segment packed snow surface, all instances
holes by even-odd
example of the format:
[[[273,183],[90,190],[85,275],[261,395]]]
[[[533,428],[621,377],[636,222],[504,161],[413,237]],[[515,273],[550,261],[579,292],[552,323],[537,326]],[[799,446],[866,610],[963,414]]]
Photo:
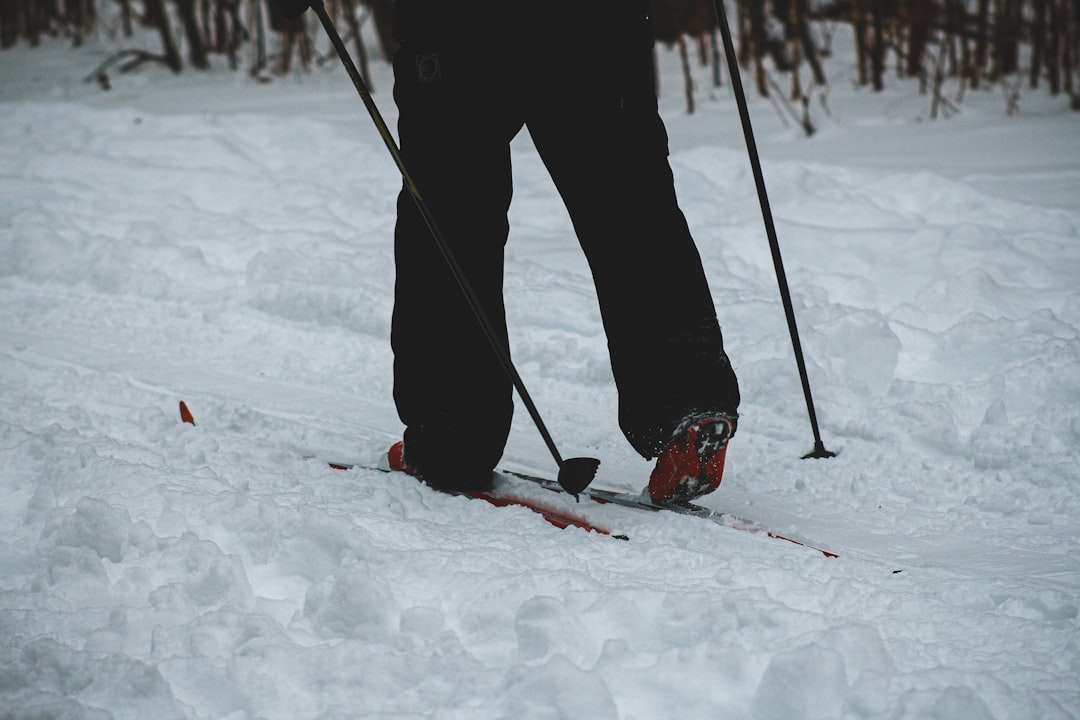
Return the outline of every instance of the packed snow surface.
[[[399,178],[345,75],[335,64],[260,84],[225,69],[174,76],[154,67],[115,77],[108,93],[80,79],[111,50],[104,40],[77,51],[55,44],[0,53],[0,718],[94,719],[613,718],[966,718],[1080,718],[1080,115],[1035,91],[1008,117],[999,91],[969,91],[957,116],[931,121],[916,81],[895,83],[880,95],[854,89],[846,60],[832,59],[828,116],[815,99],[810,140],[758,97],[751,105],[825,442],[836,459],[800,460],[813,442],[730,87],[710,89],[701,70],[697,114],[683,112],[677,55],[660,50],[672,162],[681,202],[699,245],[745,400],[723,487],[703,501],[838,552],[835,560],[795,545],[670,514],[631,514],[623,528],[631,542],[550,526],[532,513],[438,494],[407,478],[367,470],[333,471],[319,457],[373,462],[401,432],[391,399],[392,231]],[[567,216],[526,134],[513,144],[515,190],[505,287],[515,360],[564,454],[600,457],[599,488],[640,491],[651,467],[628,449],[616,425],[616,400],[592,284]],[[504,464],[550,474],[553,462],[520,407]],[[393,124],[389,68],[375,62],[376,100]],[[198,425],[180,423],[178,400],[190,404]]]

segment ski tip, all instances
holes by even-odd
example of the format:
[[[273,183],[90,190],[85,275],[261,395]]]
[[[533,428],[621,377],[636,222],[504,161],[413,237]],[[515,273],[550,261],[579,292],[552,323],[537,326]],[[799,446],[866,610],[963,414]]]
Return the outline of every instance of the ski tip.
[[[564,460],[560,466],[558,477],[558,483],[566,491],[576,496],[588,487],[595,477],[600,461],[594,458],[579,457]]]
[[[193,426],[196,424],[194,420],[193,416],[185,402],[181,400],[179,403],[180,416],[183,423],[192,425]]]

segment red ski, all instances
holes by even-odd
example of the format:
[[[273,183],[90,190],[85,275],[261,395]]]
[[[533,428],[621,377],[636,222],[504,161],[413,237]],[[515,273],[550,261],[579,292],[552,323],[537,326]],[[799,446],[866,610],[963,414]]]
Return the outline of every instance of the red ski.
[[[730,528],[792,543],[815,551],[833,559],[837,554],[799,538],[775,532],[758,522],[691,503],[659,503],[644,495],[625,493],[588,487],[580,493],[580,501],[560,486],[556,480],[516,471],[497,471],[494,487],[488,491],[459,494],[472,498],[482,500],[499,507],[522,507],[534,512],[556,527],[563,528],[574,527],[624,540],[630,539],[616,527],[622,521],[614,510],[621,508],[651,512],[671,512],[703,519]],[[394,472],[388,461],[381,466],[325,460],[329,467],[339,470],[361,469]],[[194,419],[186,404],[180,401],[180,412],[183,422],[194,425]]]

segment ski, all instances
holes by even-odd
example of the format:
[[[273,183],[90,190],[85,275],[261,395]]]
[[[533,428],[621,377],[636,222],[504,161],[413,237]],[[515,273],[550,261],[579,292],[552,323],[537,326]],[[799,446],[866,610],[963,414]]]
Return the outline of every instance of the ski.
[[[485,493],[463,493],[473,497],[486,500],[496,505],[517,505],[533,510],[555,525],[561,527],[573,526],[627,540],[627,535],[612,529],[612,522],[607,527],[596,519],[588,519],[598,508],[607,505],[639,511],[657,513],[665,511],[709,521],[725,527],[791,543],[817,552],[828,558],[837,558],[837,554],[806,541],[776,532],[758,522],[729,513],[708,508],[692,503],[659,503],[644,495],[592,488],[586,488],[579,494],[586,502],[584,514],[579,515],[566,507],[560,507],[551,500],[545,502],[542,497],[529,493],[515,481],[523,481],[532,487],[561,497],[571,508],[580,505],[580,501],[553,479],[511,470],[496,470],[496,484],[494,489]],[[342,470],[357,468],[393,472],[390,468],[327,461],[330,467]]]
[[[561,529],[572,527],[622,540],[630,540],[626,534],[603,524],[595,518],[591,518],[586,514],[560,505],[554,498],[543,498],[524,493],[518,488],[505,482],[505,476],[497,477],[495,485],[491,490],[456,493],[474,499],[482,500],[497,507],[522,507],[539,515],[550,524]],[[560,488],[557,495],[569,498],[569,494],[556,484]]]
[[[596,503],[617,505],[622,507],[651,512],[660,512],[665,511],[690,516],[709,521],[737,530],[759,534],[775,539],[781,540],[814,550],[827,557],[836,558],[837,554],[802,540],[778,533],[755,521],[688,502],[684,503],[665,503],[653,501],[647,494],[635,494],[599,489],[590,487],[582,491],[581,495]],[[507,474],[554,492],[564,492],[556,482],[547,478],[515,471],[508,471]]]
[[[496,478],[495,486],[491,490],[483,491],[450,493],[474,499],[482,500],[496,507],[522,507],[535,513],[552,525],[561,529],[572,527],[622,540],[629,540],[627,536],[587,516],[567,502],[572,496],[553,480],[558,495],[566,496],[561,498],[547,492],[528,492],[529,488],[521,488],[504,476]],[[333,469],[345,471],[357,468],[387,472],[393,472],[389,467],[371,466],[354,463],[345,463],[320,459]],[[185,401],[179,401],[180,418],[183,423],[196,426],[194,417]]]
[[[573,527],[622,540],[629,540],[628,536],[618,529],[619,522],[628,522],[626,514],[619,515],[608,510],[618,508],[655,513],[670,512],[712,522],[725,527],[791,543],[814,551],[828,558],[838,558],[837,553],[817,546],[805,540],[777,532],[758,522],[729,513],[690,503],[663,503],[654,501],[647,494],[637,494],[587,487],[576,496],[567,491],[554,479],[520,471],[500,469],[496,471],[494,487],[486,491],[453,493],[473,499],[481,500],[498,507],[522,507],[535,513],[554,526],[564,529]],[[344,471],[359,469],[390,473],[394,472],[385,461],[377,465],[326,459],[308,455],[334,469]],[[180,401],[181,421],[195,426],[194,419],[186,404]]]

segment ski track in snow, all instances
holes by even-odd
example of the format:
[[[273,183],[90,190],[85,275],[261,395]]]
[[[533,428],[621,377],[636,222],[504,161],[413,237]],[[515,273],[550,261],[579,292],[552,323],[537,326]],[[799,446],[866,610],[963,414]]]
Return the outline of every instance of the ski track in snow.
[[[681,116],[678,97],[664,98],[680,200],[699,244],[745,396],[723,488],[704,501],[841,553],[833,560],[799,547],[669,514],[624,513],[629,543],[549,526],[527,511],[439,495],[408,479],[365,470],[333,471],[311,454],[372,462],[401,433],[391,400],[392,231],[398,178],[343,74],[320,71],[258,86],[225,73],[175,79],[153,70],[117,81],[113,96],[75,82],[106,50],[7,50],[0,92],[0,680],[0,717],[276,719],[378,717],[487,718],[1080,718],[1080,232],[1080,139],[1075,115],[1032,97],[1033,117],[1007,118],[987,93],[950,122],[912,123],[908,87],[896,88],[892,121],[873,122],[881,107],[838,83],[818,137],[808,141],[781,127],[765,101],[754,103],[770,193],[826,444],[838,458],[803,462],[811,440],[756,199],[730,95],[715,90],[696,116]],[[514,143],[515,191],[506,285],[514,357],[563,450],[602,458],[598,487],[640,490],[650,468],[622,442],[599,312],[569,221],[526,136]],[[544,446],[520,407],[505,459],[508,466],[551,473]],[[33,82],[13,83],[18,64],[45,63]],[[676,59],[662,53],[667,87],[678,87]],[[177,400],[191,404],[198,426],[179,423]],[[376,88],[390,87],[388,68],[376,64]],[[389,117],[394,108],[385,89],[376,98]]]

